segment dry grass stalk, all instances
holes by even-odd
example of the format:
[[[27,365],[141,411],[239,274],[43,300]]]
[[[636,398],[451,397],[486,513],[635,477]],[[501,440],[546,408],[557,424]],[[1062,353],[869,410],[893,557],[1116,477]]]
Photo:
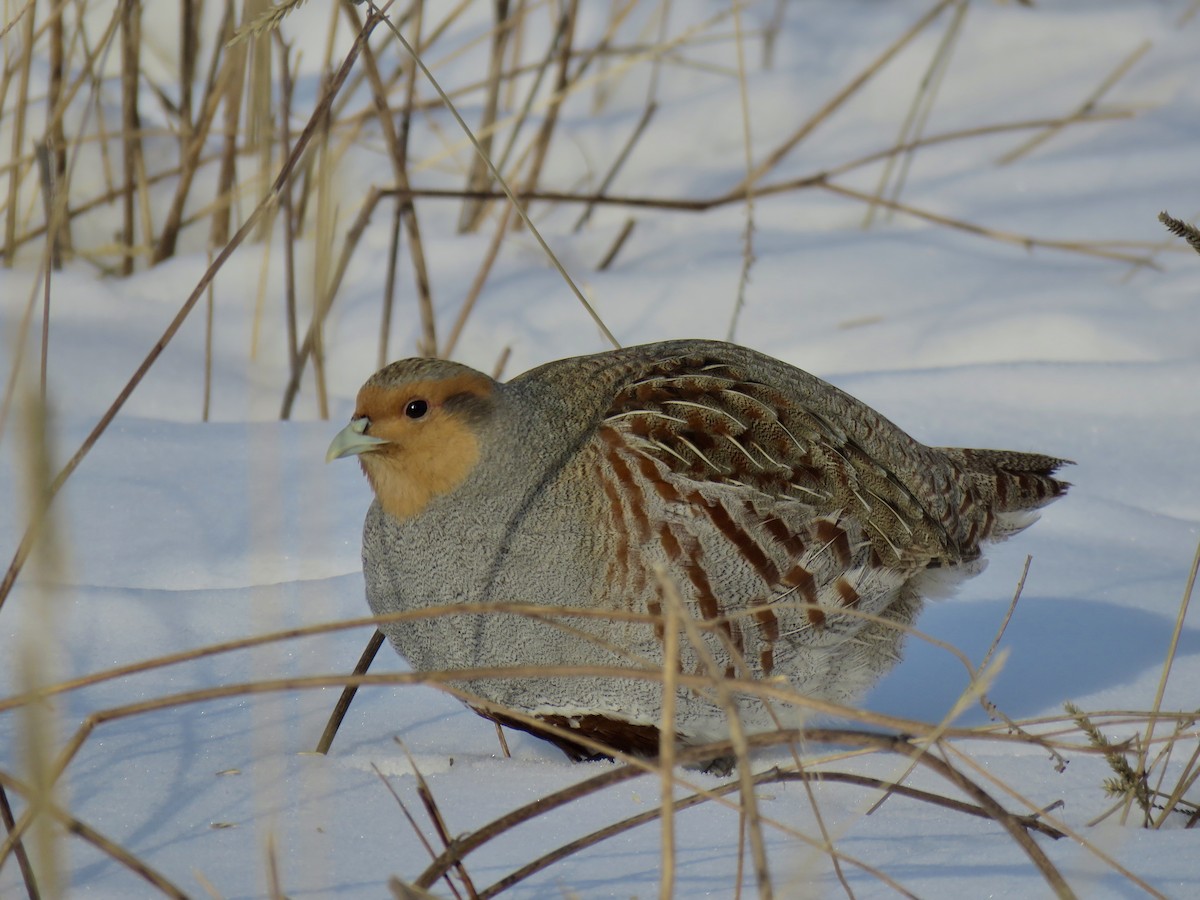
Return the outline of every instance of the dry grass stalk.
[[[61,772],[96,725],[133,715],[139,715],[157,709],[173,708],[181,703],[199,702],[223,696],[233,696],[240,692],[259,692],[265,690],[284,690],[347,681],[347,679],[322,678],[318,679],[285,679],[269,682],[259,682],[237,686],[224,686],[220,688],[161,698],[148,702],[105,710],[93,716],[68,744],[54,767],[56,772]],[[427,673],[424,677],[411,673],[402,673],[403,677],[396,676],[354,679],[354,683],[439,683],[443,680],[461,679],[465,673]],[[808,741],[821,740],[823,732],[781,732],[773,735],[755,735],[746,739],[745,748],[762,747],[774,742],[784,742],[804,739]],[[778,691],[778,688],[759,683],[737,681],[729,683],[729,690],[752,693]],[[928,746],[927,741],[931,738],[940,742],[941,738],[930,732],[927,737],[920,736],[927,733],[927,727],[916,723],[907,723],[902,730],[917,734],[919,743]],[[680,676],[680,683],[696,689],[712,688],[712,678]],[[685,751],[680,760],[711,757],[716,752],[723,752],[710,747]],[[636,670],[632,673],[619,670],[623,676],[662,678],[663,673],[660,667],[657,672]],[[552,673],[532,667],[529,673],[530,678]],[[527,612],[544,616],[548,610],[533,607]],[[643,764],[637,767],[638,771],[656,771],[653,765]],[[485,678],[492,674],[502,677],[500,672],[492,673],[484,671],[471,673]],[[306,629],[293,631],[286,636],[293,636],[300,633],[313,633],[314,629]],[[601,673],[572,669],[567,669],[575,674],[585,675]],[[830,739],[842,743],[848,742],[845,735],[839,732],[837,737]],[[1013,821],[1022,828],[1029,827],[1028,822],[1018,819]],[[978,737],[979,733],[971,729],[959,733]],[[856,715],[851,711],[841,710],[843,714]],[[993,738],[1004,739],[1009,736],[997,735]],[[449,609],[432,612],[445,614]],[[726,748],[733,749],[733,744],[725,744]],[[985,809],[990,809],[987,804],[980,801]],[[944,734],[952,734],[949,728]],[[773,822],[770,827],[776,827]]]
[[[63,8],[66,3],[61,3],[50,13],[49,56],[49,76],[47,98],[48,123],[42,145],[52,157],[52,163],[46,166],[46,180],[50,187],[51,197],[57,192],[67,192],[67,144],[63,122],[63,87],[66,50],[64,43]],[[71,241],[70,220],[65,218],[55,220],[53,203],[47,208],[46,221],[52,224],[51,236],[54,268],[61,268],[62,253],[70,251]]]
[[[1200,543],[1198,543],[1182,598],[1180,602],[1176,620],[1163,662],[1163,666],[1149,718],[1138,755],[1137,768],[1140,773],[1147,773],[1147,755],[1153,739],[1155,726],[1177,651],[1179,641],[1187,615],[1200,566]],[[1122,817],[1123,822],[1133,798],[1126,803],[1126,810]],[[1150,816],[1148,808],[1142,807],[1148,820]],[[1159,817],[1158,824],[1162,825],[1163,817]]]
[[[396,291],[400,241],[402,236],[404,216],[403,209],[406,201],[396,200],[392,207],[392,225],[388,248],[387,267],[381,308],[376,368],[382,368],[390,361],[389,346]]]
[[[726,334],[726,340],[731,342],[735,340],[738,321],[746,302],[746,295],[751,271],[755,258],[753,239],[755,223],[754,212],[754,194],[752,180],[754,154],[750,118],[750,101],[748,91],[745,62],[744,39],[740,8],[734,8],[735,37],[741,116],[741,124],[746,175],[744,181],[747,186],[745,194],[745,222],[742,238],[742,261],[733,308]]]
[[[284,299],[289,371],[294,378],[298,369],[298,341],[295,248],[295,208],[293,202],[294,184],[289,182],[283,186],[281,197],[283,229],[284,275],[285,280]],[[281,36],[276,33],[281,86],[280,137],[280,149],[284,159],[293,151],[290,126],[294,85],[291,73],[290,49]]]
[[[444,849],[449,850],[456,840],[451,834],[432,791],[411,754],[404,747],[416,784],[418,796],[424,806]],[[470,897],[477,897],[477,892],[463,862],[459,860],[453,864],[453,869],[461,880]],[[447,871],[445,881],[453,887]]]
[[[30,74],[32,65],[35,30],[35,5],[31,3],[22,9],[19,21],[25,23],[20,36],[22,52],[16,64],[18,75],[17,96],[13,113],[11,156],[13,161],[9,170],[9,180],[8,201],[5,220],[4,265],[11,268],[15,259],[15,242],[21,183],[28,165],[23,154],[27,112],[29,108]]]
[[[663,612],[663,645],[661,718],[659,724],[658,764],[660,771],[660,795],[661,799],[660,834],[661,855],[659,900],[671,900],[675,893],[675,830],[674,805],[676,733],[676,707],[677,677],[681,668],[679,639],[681,624],[681,614],[686,615],[678,596],[678,591],[661,567],[656,567],[655,576],[664,592],[669,591]]]
[[[231,84],[239,78],[238,56],[223,51],[227,46],[226,38],[233,32],[232,6],[228,6],[224,17],[216,35],[200,115],[196,122],[183,118],[181,128],[182,149],[176,189],[154,248],[151,263],[156,264],[174,255],[183,221],[185,207],[195,178],[204,162],[203,152],[218,111],[231,95]],[[190,108],[191,96],[189,87],[188,104]]]
[[[436,859],[437,853],[426,837],[424,831],[419,827],[409,809],[391,783],[373,762],[371,768],[395,801],[418,839],[431,859]],[[444,879],[447,887],[456,898],[461,897],[448,872]],[[417,769],[415,762],[400,739],[396,738],[396,742],[404,751],[409,760],[411,769],[416,773]]]
[[[486,161],[493,177],[500,186],[533,236],[603,335],[615,347],[620,347],[619,343],[553,253],[540,233],[533,225],[524,209],[517,202],[511,190],[491,161],[480,150],[475,137],[418,54],[397,28],[388,23],[393,35],[415,62],[423,75],[441,98],[472,145]]]
[[[437,353],[436,325],[430,279],[420,224],[415,207],[410,200],[402,200],[400,213],[403,229],[407,235],[416,286],[417,304],[421,322],[421,333],[417,343],[418,355],[433,356]],[[397,186],[402,190],[410,185],[408,170],[408,137],[416,80],[410,73],[405,105],[410,112],[405,118],[403,133],[397,133],[393,125],[393,116],[387,98],[387,92],[372,50],[368,45],[364,50],[363,63],[376,105],[381,113],[378,120],[387,145]],[[420,43],[421,16],[415,18],[415,40]]]
[[[29,900],[39,900],[40,896],[36,874],[23,841],[17,838],[13,843],[13,850]],[[15,827],[15,821],[5,786],[0,779],[0,822],[4,825],[6,841],[13,834]]]
[[[493,164],[494,169],[499,172],[509,172],[509,163],[524,126],[530,119],[544,79],[555,57],[556,48],[563,39],[567,19],[560,16],[557,28],[542,58],[535,66],[535,76],[531,81],[520,109],[509,127],[508,138],[502,151]],[[491,183],[490,176],[479,185],[480,194],[479,198],[468,198],[463,207],[464,215],[469,205],[476,210],[474,216],[476,223],[490,206],[484,200],[485,192]],[[481,129],[479,136],[489,140],[502,123],[497,123],[494,119]],[[519,167],[533,148],[532,142],[521,154],[514,170]],[[473,160],[485,166],[482,156],[474,155]],[[523,32],[517,28],[516,32],[519,36]],[[517,20],[519,16],[512,16],[513,21]],[[510,78],[510,83],[516,82]]]
[[[897,139],[896,144],[909,144],[922,135],[949,67],[949,62],[962,28],[969,5],[969,0],[958,0],[947,26],[909,108]],[[881,174],[876,193],[876,197],[883,197],[889,183],[893,185],[888,199],[898,200],[916,152],[911,150],[902,154],[889,156]],[[874,221],[877,205],[873,203],[868,206],[863,228],[869,228]],[[899,169],[893,182],[892,176],[893,168],[898,164]]]
[[[861,72],[839,91],[761,162],[749,174],[732,192],[741,197],[757,183],[823,122],[850,99],[892,59],[911,42],[948,7],[960,0],[939,0],[932,7],[890,45]]]
[[[216,274],[240,244],[289,180],[297,162],[313,136],[317,123],[327,110],[348,76],[363,44],[380,20],[374,15],[368,19],[344,60],[338,72],[325,89],[314,113],[292,152],[284,163],[267,196],[261,201],[232,238],[224,245],[160,338],[80,446],[50,484],[48,502],[52,500],[107,428],[133,391],[156,361],[204,293]],[[0,584],[0,609],[9,595],[39,532],[39,523],[35,521],[28,525]]]
[[[1008,165],[1028,154],[1042,144],[1056,136],[1067,124],[1094,111],[1100,99],[1128,73],[1152,47],[1151,41],[1144,41],[1107,76],[1102,81],[1073,113],[1064,118],[1062,124],[1050,126],[1043,131],[1002,156],[996,161],[1000,165]]]
[[[358,689],[358,685],[347,685],[343,690],[331,713],[324,730],[318,741],[315,752],[322,755],[327,754]],[[382,631],[376,628],[363,651],[352,672],[353,677],[365,675],[386,638]]]
[[[716,698],[725,711],[734,763],[737,767],[740,790],[740,810],[744,815],[744,829],[749,839],[759,897],[768,900],[774,895],[768,865],[760,815],[752,778],[747,737],[743,728],[734,694],[728,687],[728,682],[704,640],[695,620],[685,607],[675,584],[660,573],[655,573],[659,581],[660,593],[666,606],[675,609],[674,617],[683,628],[689,644],[709,676],[709,681],[715,688]]]
[[[483,190],[490,185],[490,174],[483,157],[491,157],[493,135],[492,126],[496,119],[502,80],[503,61],[509,39],[513,32],[514,19],[510,15],[510,5],[508,0],[493,0],[494,25],[492,29],[488,61],[487,83],[481,117],[480,128],[483,135],[480,139],[481,156],[472,156],[465,185],[467,190]],[[480,202],[467,200],[460,211],[458,227],[460,233],[473,232],[478,225],[482,208]]]
[[[514,207],[512,203],[506,203],[497,223],[491,240],[482,260],[439,355],[445,358],[451,357],[468,319],[476,304],[499,253],[508,229]]]
[[[1134,887],[1159,900],[1168,900],[1165,896],[1079,832],[1060,819],[1049,815],[1050,809],[1041,809],[1014,789],[1012,785],[991,774],[987,769],[965,754],[952,744],[945,744],[945,751],[961,761],[979,775],[980,778],[992,784],[1025,807],[1046,820],[1047,824],[1057,830],[1061,836],[1069,837],[1108,867],[1131,883]]]
[[[636,225],[636,219],[628,217],[607,251],[596,266],[597,271],[605,271],[614,263],[617,256],[627,240],[631,235]]]
[[[320,303],[314,310],[314,317],[310,322],[305,337],[298,350],[296,365],[285,388],[280,417],[284,421],[290,418],[295,400],[298,395],[304,368],[317,340],[315,333],[331,307],[358,243],[370,222],[371,216],[383,194],[376,188],[371,188],[353,224],[347,231],[336,266],[331,274],[323,296],[327,302]]]
[[[563,5],[557,31],[559,36],[556,47],[557,53],[555,80],[553,91],[540,128],[533,142],[533,155],[522,183],[526,190],[536,190],[552,138],[569,85],[573,83],[569,77],[569,65],[573,48],[579,0],[569,0]],[[522,221],[527,221],[527,217],[522,217]],[[514,227],[520,227],[520,221]]]

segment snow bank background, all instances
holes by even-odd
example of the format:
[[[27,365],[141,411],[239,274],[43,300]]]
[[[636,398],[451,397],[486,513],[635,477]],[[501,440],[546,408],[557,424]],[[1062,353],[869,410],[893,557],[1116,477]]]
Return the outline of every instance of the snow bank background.
[[[834,177],[841,194],[817,186],[760,196],[753,204],[753,256],[735,339],[832,380],[929,443],[1042,451],[1074,459],[1072,493],[1022,536],[993,550],[988,571],[924,614],[920,628],[980,662],[1004,616],[1027,553],[1035,559],[1002,645],[1009,657],[988,695],[1011,718],[1059,717],[1066,699],[1089,711],[1150,709],[1200,531],[1200,482],[1194,473],[1200,408],[1200,260],[1155,221],[1161,208],[1188,220],[1200,209],[1200,61],[1195,3],[1160,0],[1047,0],[1033,8],[974,0],[966,14],[924,134],[1072,115],[1125,58],[1147,47],[1090,110],[1115,117],[1066,125],[1013,163],[997,162],[1039,129],[948,140],[918,149],[898,201],[930,214],[1019,237],[1012,242],[897,211],[863,229],[865,203],[843,192],[875,192],[882,161]],[[96,712],[191,691],[349,671],[371,630],[366,626],[202,658],[65,692],[38,707],[52,714],[52,736],[35,742],[28,708],[14,704],[32,672],[45,684],[246,636],[367,615],[357,553],[369,491],[354,465],[323,465],[324,450],[374,366],[391,228],[386,203],[366,228],[323,326],[331,421],[321,421],[310,366],[289,422],[277,421],[287,375],[282,236],[240,246],[214,280],[210,421],[201,421],[206,347],[205,309],[196,309],[54,502],[55,567],[28,565],[0,616],[0,772],[31,779],[44,758]],[[502,758],[491,726],[430,686],[362,689],[328,757],[310,754],[339,689],[275,691],[201,700],[97,725],[67,769],[57,798],[65,808],[193,895],[268,896],[270,857],[287,896],[382,896],[389,876],[413,880],[429,859],[380,775],[415,813],[434,843],[399,736],[426,778],[453,835],[606,769],[607,763],[571,765],[548,744],[509,732],[512,759]],[[531,216],[620,342],[727,336],[743,267],[747,204],[733,201],[702,213],[604,204],[577,233],[578,204],[533,202]],[[204,228],[191,228],[173,258],[118,279],[83,257],[52,274],[46,385],[50,470],[56,472],[94,426],[208,266]],[[622,197],[707,199],[728,193],[746,174],[733,14],[723,2],[673,6],[665,35],[680,39],[657,70],[657,112],[608,192]],[[742,12],[753,160],[764,159],[934,4],[847,2],[751,5]],[[1056,815],[1090,842],[1037,840],[1079,896],[1190,895],[1200,890],[1195,831],[1085,824],[1107,808],[1102,759],[1079,753],[1060,774],[1043,750],[1023,743],[969,743],[965,748],[985,772]],[[895,796],[867,817],[878,793],[829,784],[813,788],[835,847],[921,897],[1030,896],[1048,888],[1000,826]],[[556,357],[605,349],[605,343],[531,236],[510,233],[453,355],[487,371],[508,347],[507,374]],[[949,8],[761,179],[760,186],[804,178],[892,146],[954,10]],[[15,553],[28,519],[32,424],[23,412],[39,375],[39,246],[30,242],[0,275],[0,345],[11,401],[0,437],[0,548]],[[565,103],[540,183],[544,190],[592,193],[642,115],[653,61],[614,74],[619,55],[598,68],[597,82]],[[654,776],[623,784],[516,829],[469,857],[466,869],[480,889],[558,844],[658,804],[660,783]],[[508,896],[653,896],[661,883],[659,830],[653,822],[562,861],[508,891]],[[772,879],[781,897],[839,893],[802,784],[762,789]],[[738,812],[709,803],[677,816],[676,895],[725,896],[755,887],[749,862],[739,869]],[[455,200],[417,199],[438,327],[444,336],[484,257],[494,224],[460,236]],[[942,720],[969,682],[962,665],[936,646],[910,640],[905,660],[866,700],[869,710],[931,722]],[[414,186],[460,189],[470,157],[450,116],[436,109],[413,120],[410,173]],[[151,890],[130,871],[76,838],[57,842],[64,895],[124,898]],[[484,78],[490,4],[473,3],[427,60],[448,91]],[[382,139],[368,129],[332,167],[339,228],[353,220],[369,187],[393,184]],[[300,61],[296,94],[311,106],[319,92],[330,9],[310,3],[281,26]],[[1185,621],[1163,709],[1196,710],[1200,631]],[[389,356],[412,354],[420,331],[410,260],[402,253]],[[296,243],[304,329],[316,296],[311,266],[321,249],[311,230]],[[110,205],[77,219],[76,245],[111,243],[116,213]],[[621,48],[652,40],[658,7],[643,3],[617,34]],[[168,72],[174,20],[158,5],[142,28]],[[554,11],[537,6],[524,33],[530,59],[540,58],[554,30]],[[582,4],[575,40],[594,46],[610,21],[600,5]],[[864,868],[842,863],[855,896],[891,896],[895,889]],[[903,774],[905,762],[879,755],[837,765],[885,779]],[[81,152],[75,184],[101,183],[95,148]],[[609,268],[595,269],[631,215],[637,225]],[[0,896],[23,891],[13,859],[0,870]],[[482,110],[478,89],[455,97],[468,123]],[[373,45],[392,68],[403,55],[382,30]],[[168,178],[148,194],[160,217],[174,189]],[[403,672],[405,664],[385,648],[372,672]],[[767,68],[761,33],[783,11]],[[28,215],[38,202],[27,186],[9,196]],[[988,717],[974,705],[955,724],[985,726]],[[335,63],[353,39],[343,22],[336,35]],[[919,771],[910,782],[945,793],[946,786]],[[1098,848],[1143,881],[1140,886],[1092,851]],[[1142,732],[1130,723],[1105,729],[1116,740]],[[47,60],[35,56],[31,78],[45,85]],[[686,782],[714,787],[719,778],[681,772]],[[1086,253],[1040,244],[1079,241]],[[1196,742],[1181,742],[1175,774]],[[0,146],[13,146],[9,116]]]

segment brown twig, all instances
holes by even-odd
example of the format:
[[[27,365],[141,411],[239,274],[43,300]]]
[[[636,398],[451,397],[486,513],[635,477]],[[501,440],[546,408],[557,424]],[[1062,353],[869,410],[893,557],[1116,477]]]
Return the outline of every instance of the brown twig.
[[[358,685],[348,685],[343,690],[331,713],[326,725],[315,749],[316,753],[327,754],[358,689]],[[367,672],[385,639],[383,632],[376,627],[354,668],[352,676],[360,676]]]

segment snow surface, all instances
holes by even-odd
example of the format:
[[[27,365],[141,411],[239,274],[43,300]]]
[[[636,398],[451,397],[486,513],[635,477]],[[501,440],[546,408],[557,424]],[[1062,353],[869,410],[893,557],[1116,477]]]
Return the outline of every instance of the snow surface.
[[[831,379],[929,443],[1036,450],[1076,459],[1071,495],[1022,536],[992,551],[990,569],[923,615],[920,628],[980,661],[1002,619],[1026,554],[1034,557],[1023,598],[1002,643],[1010,655],[990,696],[1012,718],[1059,714],[1066,699],[1086,709],[1149,709],[1200,529],[1200,484],[1195,471],[1200,405],[1200,262],[1155,221],[1160,208],[1187,219],[1200,210],[1200,20],[1177,24],[1192,3],[1163,0],[1046,0],[1034,7],[975,1],[928,132],[1071,113],[1117,64],[1146,40],[1152,47],[1099,104],[1134,118],[1067,128],[1012,165],[995,164],[1026,132],[929,146],[916,155],[902,202],[996,229],[1060,240],[1144,242],[1158,268],[996,241],[899,215],[863,231],[861,204],[814,188],[756,201],[753,270],[736,339]],[[200,422],[203,314],[196,311],[54,504],[65,560],[46,578],[30,566],[0,616],[0,698],[20,691],[19,659],[32,651],[56,680],[230,639],[366,615],[358,553],[368,488],[353,464],[324,465],[324,450],[373,367],[390,224],[378,213],[355,256],[326,329],[333,422],[319,422],[310,378],[290,422],[276,422],[286,373],[282,306],[268,306],[253,355],[250,337],[264,251],[248,243],[217,278],[212,423]],[[76,816],[158,868],[190,895],[265,896],[269,844],[289,897],[383,897],[388,876],[414,879],[429,859],[376,769],[428,828],[399,735],[426,777],[453,834],[470,830],[517,806],[607,769],[608,763],[571,765],[550,745],[510,732],[511,759],[500,758],[492,727],[434,688],[405,686],[361,690],[329,757],[310,754],[338,689],[298,690],[195,702],[98,725],[66,772],[62,801]],[[534,205],[539,227],[622,343],[725,335],[738,285],[746,207],[737,203],[702,214],[638,211],[635,233],[609,271],[593,271],[630,211],[598,207],[587,230],[571,233],[577,210]],[[64,463],[127,379],[207,266],[201,243],[174,259],[124,280],[104,279],[83,262],[53,276],[49,364],[54,467]],[[999,826],[896,797],[868,817],[872,792],[824,785],[814,789],[836,846],[922,897],[1045,896],[1046,884]],[[702,197],[727,191],[744,173],[733,43],[725,39],[685,48],[683,56],[724,69],[664,65],[658,115],[612,189],[619,194]],[[749,87],[756,159],[780,143],[931,4],[834,1],[789,5],[772,70],[763,70],[751,41]],[[1060,775],[1043,752],[1018,744],[970,744],[974,759],[1041,807],[1063,800],[1062,819],[1168,897],[1200,895],[1197,832],[1084,824],[1106,807],[1103,761],[1079,754]],[[455,356],[486,370],[511,345],[510,374],[554,357],[605,349],[595,329],[527,234],[509,239]],[[203,688],[349,671],[370,631],[363,626],[122,677],[59,696],[52,705],[60,741],[96,711]],[[891,145],[941,32],[928,32],[765,179],[796,178]],[[652,823],[571,857],[510,890],[511,897],[652,897],[659,890],[659,827]],[[546,186],[595,185],[642,112],[646,67],[610,84],[608,107],[594,114],[589,95],[569,103],[547,166]],[[516,829],[469,857],[468,870],[481,888],[549,848],[658,803],[657,779],[631,781]],[[678,816],[677,896],[732,896],[738,871],[737,814],[709,803]],[[868,696],[870,709],[937,722],[967,684],[962,666],[938,648],[911,640],[905,661]],[[455,235],[456,204],[419,203],[441,328],[452,321],[489,237]],[[768,828],[770,867],[780,897],[839,894],[828,856]],[[0,547],[8,558],[25,526],[25,430],[18,415],[0,441]],[[147,884],[79,840],[66,840],[69,896],[146,896]],[[1081,897],[1127,897],[1141,892],[1081,844],[1037,839]],[[34,279],[32,258],[0,275],[0,344],[5,374]],[[340,173],[348,222],[371,177],[390,177],[376,137],[350,150]],[[1185,625],[1164,709],[1196,709],[1200,629]],[[762,813],[810,835],[817,834],[802,786],[763,788]],[[22,712],[0,712],[0,769],[25,774]],[[319,60],[325,12],[312,3],[285,25],[312,61]],[[420,325],[405,293],[391,338],[394,357],[411,353]],[[674,4],[672,34],[727,8],[726,4]],[[421,184],[458,186],[465,153],[424,170]],[[845,867],[856,897],[893,896],[893,889],[854,865]],[[839,766],[891,778],[905,766],[878,756]],[[452,86],[481,74],[461,57],[437,71]],[[870,192],[881,172],[877,164],[841,177],[840,184]],[[283,295],[278,241],[267,280],[268,305]],[[0,896],[22,895],[13,861],[0,872]],[[419,129],[413,158],[432,157],[440,140]],[[600,5],[585,4],[584,34],[605,27]],[[404,663],[385,649],[372,671],[404,672]],[[747,10],[747,27],[767,21],[775,5]],[[471,27],[484,30],[490,4],[478,4]],[[461,101],[468,122],[479,115],[474,94]],[[941,791],[936,779],[918,772],[912,783]],[[24,351],[35,360],[40,334],[35,326]],[[960,722],[987,721],[975,707]],[[312,69],[299,89],[317,89]]]

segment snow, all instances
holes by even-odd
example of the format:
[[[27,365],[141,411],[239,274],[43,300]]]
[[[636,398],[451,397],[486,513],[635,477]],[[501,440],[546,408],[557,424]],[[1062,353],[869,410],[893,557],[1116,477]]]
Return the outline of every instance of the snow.
[[[1087,709],[1149,709],[1200,530],[1200,482],[1194,473],[1200,408],[1200,261],[1155,220],[1160,208],[1186,219],[1197,213],[1198,20],[1177,24],[1191,3],[1162,0],[1048,0],[1035,6],[973,2],[927,132],[1071,113],[1119,62],[1148,40],[1149,50],[1098,106],[1133,117],[1068,127],[1013,164],[995,164],[1027,131],[954,141],[918,152],[900,202],[995,229],[1057,240],[1141,242],[1158,267],[997,241],[897,214],[862,230],[863,204],[812,187],[756,200],[753,268],[736,339],[832,380],[928,443],[1035,450],[1075,459],[1072,493],[1026,533],[992,551],[989,570],[925,612],[919,628],[981,661],[1004,615],[1027,553],[1034,557],[1022,599],[1001,644],[1008,655],[989,695],[1013,719],[1060,715],[1065,700]],[[196,310],[54,503],[62,562],[48,573],[31,562],[0,615],[0,703],[23,690],[22,658],[37,656],[47,680],[72,678],[210,644],[366,615],[358,553],[369,489],[353,464],[324,465],[324,451],[374,367],[390,222],[378,211],[349,268],[326,328],[332,421],[321,421],[308,374],[292,422],[276,421],[285,382],[282,243],[242,246],[216,278],[211,422],[201,422],[204,308]],[[332,686],[200,699],[98,724],[65,772],[61,803],[194,896],[266,897],[269,847],[288,897],[383,897],[388,876],[414,880],[429,860],[381,775],[438,843],[417,797],[410,752],[455,835],[610,767],[609,763],[570,764],[552,746],[510,731],[511,759],[501,758],[492,726],[427,685],[364,687],[328,756],[310,754],[339,690]],[[746,206],[734,202],[703,214],[597,207],[588,228],[572,233],[578,209],[533,204],[537,225],[623,344],[677,337],[725,337],[738,287]],[[125,279],[103,278],[82,261],[53,276],[49,368],[53,470],[66,461],[127,380],[208,265],[195,236],[179,257]],[[922,897],[1045,896],[1046,883],[997,824],[895,796],[868,817],[878,793],[829,783],[813,788],[835,846]],[[611,190],[619,195],[709,197],[728,191],[745,174],[728,5],[699,2],[673,12],[672,35],[724,10],[715,41],[682,48],[682,56],[723,70],[664,64],[658,114]],[[763,70],[751,40],[749,87],[755,158],[763,158],[930,6],[923,2],[789,5],[772,70]],[[1039,807],[1062,800],[1061,820],[1167,897],[1200,893],[1194,832],[1086,824],[1106,807],[1103,761],[1078,753],[1060,774],[1044,751],[1019,743],[967,742],[962,750]],[[555,357],[602,350],[605,344],[531,237],[509,238],[455,356],[486,371],[509,345],[508,375]],[[59,695],[49,706],[59,743],[96,712],[204,689],[348,672],[371,630],[362,625],[129,674]],[[929,31],[763,180],[795,179],[890,146],[939,37]],[[648,897],[659,891],[660,827],[652,822],[555,864],[508,891],[507,897]],[[642,112],[645,64],[608,84],[609,106],[594,115],[590,88],[568,102],[543,181],[557,190],[596,184]],[[467,870],[480,889],[552,847],[658,804],[658,778],[628,781],[517,828],[468,857]],[[776,896],[836,896],[840,891],[801,784],[761,788]],[[732,896],[738,872],[737,812],[709,802],[677,816],[677,896]],[[934,645],[911,639],[904,662],[871,692],[866,707],[892,716],[941,721],[968,683],[962,664]],[[418,202],[441,331],[456,315],[489,236],[456,236],[457,204]],[[27,427],[19,395],[0,440],[0,549],[8,558],[26,526]],[[79,839],[64,839],[67,896],[146,896],[147,884]],[[1142,891],[1078,841],[1036,839],[1080,897],[1125,897]],[[391,178],[377,135],[349,149],[339,168],[340,222],[350,222],[368,186]],[[33,256],[0,273],[0,337],[6,378],[36,276]],[[1200,631],[1185,623],[1163,709],[1196,709]],[[27,777],[26,712],[0,707],[0,771]],[[324,35],[304,32],[325,15],[313,3],[284,24],[306,52],[299,90],[311,98]],[[407,356],[420,333],[405,259],[390,352]],[[449,118],[414,132],[414,159],[428,159],[459,139]],[[415,175],[417,184],[460,186],[464,151]],[[884,778],[899,777],[907,763],[878,755],[834,766]],[[846,872],[857,897],[892,896],[884,881],[850,864]],[[437,69],[450,88],[482,75],[470,53]],[[611,269],[594,269],[631,213],[639,223]],[[23,385],[35,379],[40,308],[24,345]],[[858,191],[875,189],[878,163],[838,179]],[[0,871],[0,896],[22,894],[12,859]],[[406,665],[385,647],[371,672],[404,673]],[[486,32],[484,3],[453,44]],[[774,3],[746,10],[747,28],[769,20]],[[949,793],[936,777],[918,769],[911,784]],[[713,788],[721,779],[681,770],[682,781]],[[580,22],[584,36],[606,27],[600,15]],[[474,122],[480,97],[467,94],[461,109]],[[265,259],[267,308],[255,317]],[[958,724],[988,721],[972,706]],[[316,255],[307,237],[296,256]]]

